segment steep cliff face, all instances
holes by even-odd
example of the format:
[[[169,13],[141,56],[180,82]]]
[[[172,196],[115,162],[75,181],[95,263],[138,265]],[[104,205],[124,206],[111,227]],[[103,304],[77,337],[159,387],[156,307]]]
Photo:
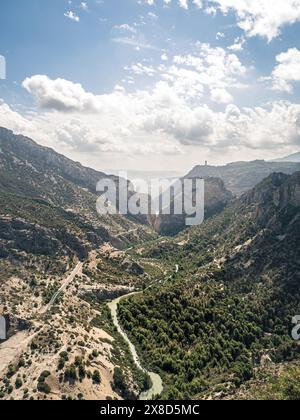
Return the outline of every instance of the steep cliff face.
[[[94,193],[96,184],[100,179],[107,176],[103,172],[99,172],[89,168],[84,167],[80,163],[72,161],[64,156],[57,153],[53,150],[39,145],[29,138],[19,135],[14,135],[14,133],[4,128],[0,128],[0,162],[2,167],[8,160],[14,160],[14,163],[30,168],[37,173],[40,172],[44,175],[50,172],[55,178],[59,176],[82,187],[87,188]],[[117,177],[111,177],[113,180]]]
[[[232,194],[226,189],[222,180],[217,178],[206,178],[204,181],[204,203],[205,219],[223,210],[225,206],[229,203],[232,198]],[[186,228],[186,214],[178,215],[173,213],[169,215],[162,214],[157,216],[151,216],[151,223],[157,233],[164,235],[175,235],[182,230]]]
[[[299,216],[300,198],[300,173],[298,172],[290,176],[280,173],[275,173],[271,175],[241,199],[242,202],[248,205],[252,205],[254,209],[253,215],[257,223],[265,227],[266,228],[279,231],[294,224]]]

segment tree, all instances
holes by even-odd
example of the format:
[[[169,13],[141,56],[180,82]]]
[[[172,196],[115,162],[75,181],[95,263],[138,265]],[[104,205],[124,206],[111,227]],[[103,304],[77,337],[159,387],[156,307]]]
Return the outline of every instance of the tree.
[[[95,384],[100,384],[101,382],[101,376],[99,371],[97,370],[95,370],[92,376],[92,379]]]
[[[15,380],[15,385],[17,389],[21,388],[23,384],[23,383],[20,377],[17,377],[16,382]]]

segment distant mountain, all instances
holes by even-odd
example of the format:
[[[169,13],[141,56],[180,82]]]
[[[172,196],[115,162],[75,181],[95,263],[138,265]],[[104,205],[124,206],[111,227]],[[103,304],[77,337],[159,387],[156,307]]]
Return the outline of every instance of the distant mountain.
[[[299,163],[300,161],[300,152],[298,152],[293,154],[292,154],[285,157],[274,160],[274,162],[295,162]]]
[[[258,161],[246,162],[237,162],[228,164],[224,166],[217,166],[201,165],[194,167],[187,177],[216,177],[223,180],[226,188],[236,195],[240,195],[256,186],[260,182],[271,174],[277,172],[281,172],[289,175],[300,170],[300,163],[294,162],[267,162],[263,160],[256,160]]]

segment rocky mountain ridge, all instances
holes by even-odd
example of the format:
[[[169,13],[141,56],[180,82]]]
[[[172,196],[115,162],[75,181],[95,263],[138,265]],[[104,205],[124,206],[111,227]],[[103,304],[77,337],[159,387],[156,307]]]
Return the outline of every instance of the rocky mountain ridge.
[[[226,188],[230,190],[235,195],[239,196],[245,192],[250,190],[271,174],[281,172],[289,175],[300,170],[300,163],[296,162],[270,162],[262,160],[258,160],[250,162],[238,162],[232,163],[222,166],[199,165],[195,167],[188,173],[187,177],[216,177],[223,180]]]

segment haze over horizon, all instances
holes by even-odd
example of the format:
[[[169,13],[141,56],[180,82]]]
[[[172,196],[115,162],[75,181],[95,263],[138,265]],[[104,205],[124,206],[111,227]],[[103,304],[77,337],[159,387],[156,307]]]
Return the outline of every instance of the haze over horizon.
[[[115,171],[126,168],[135,171],[171,171],[184,174],[194,166],[206,162],[219,165],[241,160],[276,159],[299,151],[300,147],[300,75],[300,1],[283,0],[253,2],[229,0],[91,0],[86,2],[54,0],[42,6],[38,0],[24,2],[3,0],[1,6],[0,25],[1,29],[0,54],[5,57],[7,68],[6,80],[0,80],[0,125],[25,135],[87,166],[104,171]]]

